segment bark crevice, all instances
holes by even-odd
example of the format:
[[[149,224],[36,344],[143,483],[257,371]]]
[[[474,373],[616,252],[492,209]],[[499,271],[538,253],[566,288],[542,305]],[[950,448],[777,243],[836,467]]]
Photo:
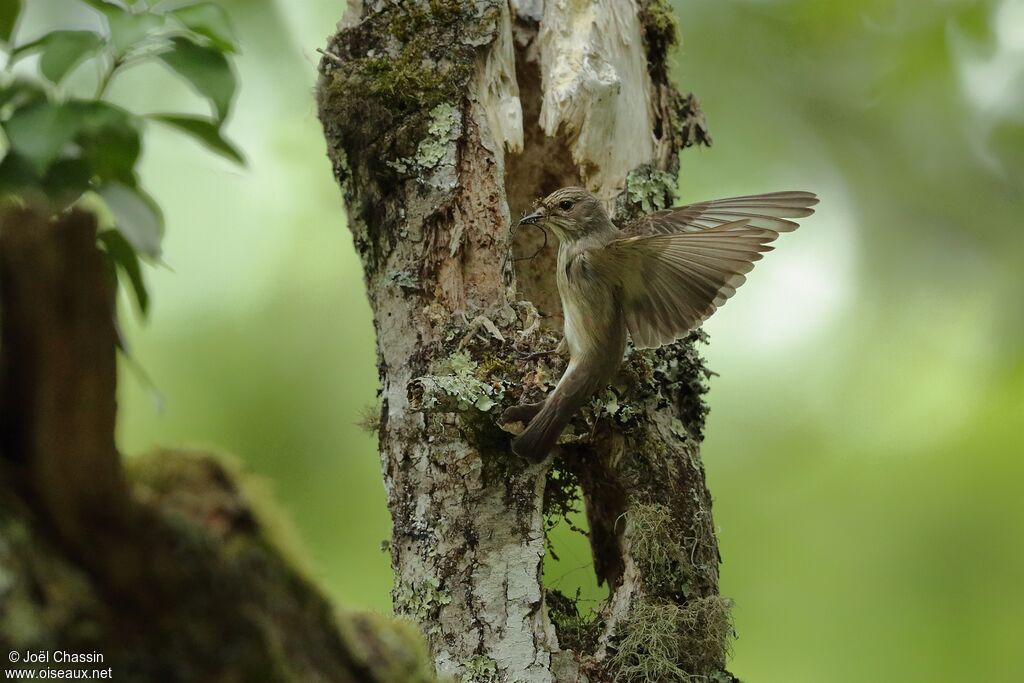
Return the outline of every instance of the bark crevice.
[[[394,608],[422,626],[439,671],[469,681],[549,682],[689,680],[729,681],[724,659],[729,636],[728,603],[718,596],[718,554],[700,455],[706,373],[694,347],[701,334],[656,351],[629,352],[618,379],[577,415],[552,466],[581,484],[597,574],[612,595],[590,621],[566,597],[544,589],[541,570],[545,546],[545,498],[551,466],[530,466],[510,453],[507,434],[494,424],[503,408],[544,397],[565,368],[562,358],[523,360],[518,352],[552,349],[559,339],[560,307],[554,282],[554,240],[534,260],[512,261],[535,252],[544,240],[533,231],[510,232],[510,223],[538,197],[562,185],[581,184],[598,193],[619,219],[668,205],[674,196],[679,150],[695,142],[699,111],[667,81],[666,58],[675,34],[667,3],[659,1],[573,3],[479,0],[458,14],[439,12],[447,3],[358,1],[328,48],[343,60],[323,59],[318,94],[328,150],[345,194],[351,229],[363,260],[378,342],[382,400],[381,459],[393,525]],[[401,115],[435,121],[415,130],[388,114],[394,102],[367,70],[367,54],[403,56],[412,48],[423,58],[421,68],[459,76],[458,88],[439,87],[440,99]],[[402,13],[427,19],[416,39],[393,28]],[[348,117],[353,82],[362,84],[358,122]],[[386,149],[360,142],[409,135]],[[653,635],[640,628],[655,614]],[[663,655],[643,649],[655,639]],[[392,175],[373,178],[371,165]],[[463,59],[472,73],[451,66]]]
[[[515,67],[522,107],[524,144],[521,152],[506,156],[505,193],[513,222],[528,212],[537,200],[562,187],[579,185],[582,181],[564,136],[548,136],[539,123],[543,95],[540,65],[529,56],[531,51],[520,45],[515,52]],[[557,240],[550,234],[545,237],[538,229],[525,228],[515,230],[512,254],[518,259],[515,263],[515,283],[518,296],[533,303],[542,317],[543,323],[560,332],[562,323],[561,306],[555,282],[555,264],[557,256]]]

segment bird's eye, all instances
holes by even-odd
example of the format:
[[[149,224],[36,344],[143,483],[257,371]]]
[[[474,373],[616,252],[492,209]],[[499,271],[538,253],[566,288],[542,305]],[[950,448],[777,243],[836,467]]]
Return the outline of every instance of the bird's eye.
[[[559,204],[560,208],[565,211],[571,210],[573,206],[573,202],[569,200],[562,200]]]

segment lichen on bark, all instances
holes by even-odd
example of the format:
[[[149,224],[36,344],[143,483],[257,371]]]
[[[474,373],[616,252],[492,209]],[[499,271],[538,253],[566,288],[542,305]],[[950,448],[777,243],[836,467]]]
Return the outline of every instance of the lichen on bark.
[[[595,396],[568,428],[552,464],[532,467],[509,452],[509,435],[494,422],[504,407],[544,398],[566,366],[559,356],[527,359],[522,353],[554,348],[561,334],[551,244],[530,261],[511,261],[540,248],[539,237],[511,236],[511,219],[539,196],[566,184],[583,184],[603,198],[618,220],[667,206],[673,201],[681,148],[711,142],[695,97],[682,97],[667,79],[667,51],[676,43],[675,22],[663,0],[564,2],[481,0],[470,3],[354,1],[322,60],[318,96],[329,156],[345,195],[349,224],[362,261],[376,328],[381,399],[380,442],[382,471],[394,525],[391,544],[395,608],[425,631],[437,670],[458,680],[533,683],[641,680],[647,671],[677,671],[693,680],[729,680],[724,661],[729,636],[728,603],[718,595],[718,552],[700,455],[707,374],[694,346],[703,333],[656,351],[630,351],[613,386]],[[596,576],[610,588],[609,600],[594,614],[579,610],[572,599],[542,585],[546,516],[567,514],[577,504],[586,508]],[[638,624],[657,612],[665,657],[654,663],[637,644],[647,639]],[[406,93],[393,87],[420,78]]]

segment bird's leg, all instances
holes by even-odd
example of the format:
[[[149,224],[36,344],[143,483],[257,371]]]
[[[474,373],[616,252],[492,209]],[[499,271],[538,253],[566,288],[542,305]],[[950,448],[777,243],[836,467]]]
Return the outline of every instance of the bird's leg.
[[[505,410],[500,417],[498,421],[502,424],[508,424],[516,422],[521,422],[525,425],[529,423],[540,411],[543,407],[546,401],[540,401],[535,403],[523,404],[511,407]]]
[[[568,351],[567,343],[564,336],[557,346],[553,349],[522,354],[518,354],[521,360],[535,360],[539,358],[557,354],[558,355],[565,355]]]

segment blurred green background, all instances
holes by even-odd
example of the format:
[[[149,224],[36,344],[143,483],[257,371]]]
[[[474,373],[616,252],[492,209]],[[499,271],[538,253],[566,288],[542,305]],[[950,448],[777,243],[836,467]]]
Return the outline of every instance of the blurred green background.
[[[1024,0],[912,0],[687,0],[674,4],[684,40],[673,67],[679,84],[701,97],[715,141],[714,147],[684,153],[681,201],[783,189],[810,189],[823,197],[818,214],[760,265],[738,297],[706,325],[712,340],[705,354],[715,372],[704,455],[720,530],[723,592],[735,600],[736,640],[732,670],[744,680],[792,683],[888,681],[1024,681],[1024,235]],[[378,548],[390,528],[373,439],[355,425],[363,408],[375,404],[376,367],[371,317],[313,105],[316,53],[344,10],[342,0],[236,0],[226,2],[242,41],[240,96],[227,132],[249,156],[241,170],[156,127],[147,138],[142,177],[167,214],[166,267],[147,272],[155,303],[148,324],[125,317],[132,349],[163,395],[163,408],[129,371],[121,382],[120,445],[128,453],[176,443],[209,446],[235,453],[271,484],[301,533],[315,575],[344,605],[389,610],[389,560]],[[146,112],[203,103],[156,66],[129,71],[114,87],[112,99]],[[584,543],[561,532],[562,561],[547,572],[564,590],[596,595]],[[70,0],[31,0],[23,39],[47,25],[91,21],[88,11]]]

